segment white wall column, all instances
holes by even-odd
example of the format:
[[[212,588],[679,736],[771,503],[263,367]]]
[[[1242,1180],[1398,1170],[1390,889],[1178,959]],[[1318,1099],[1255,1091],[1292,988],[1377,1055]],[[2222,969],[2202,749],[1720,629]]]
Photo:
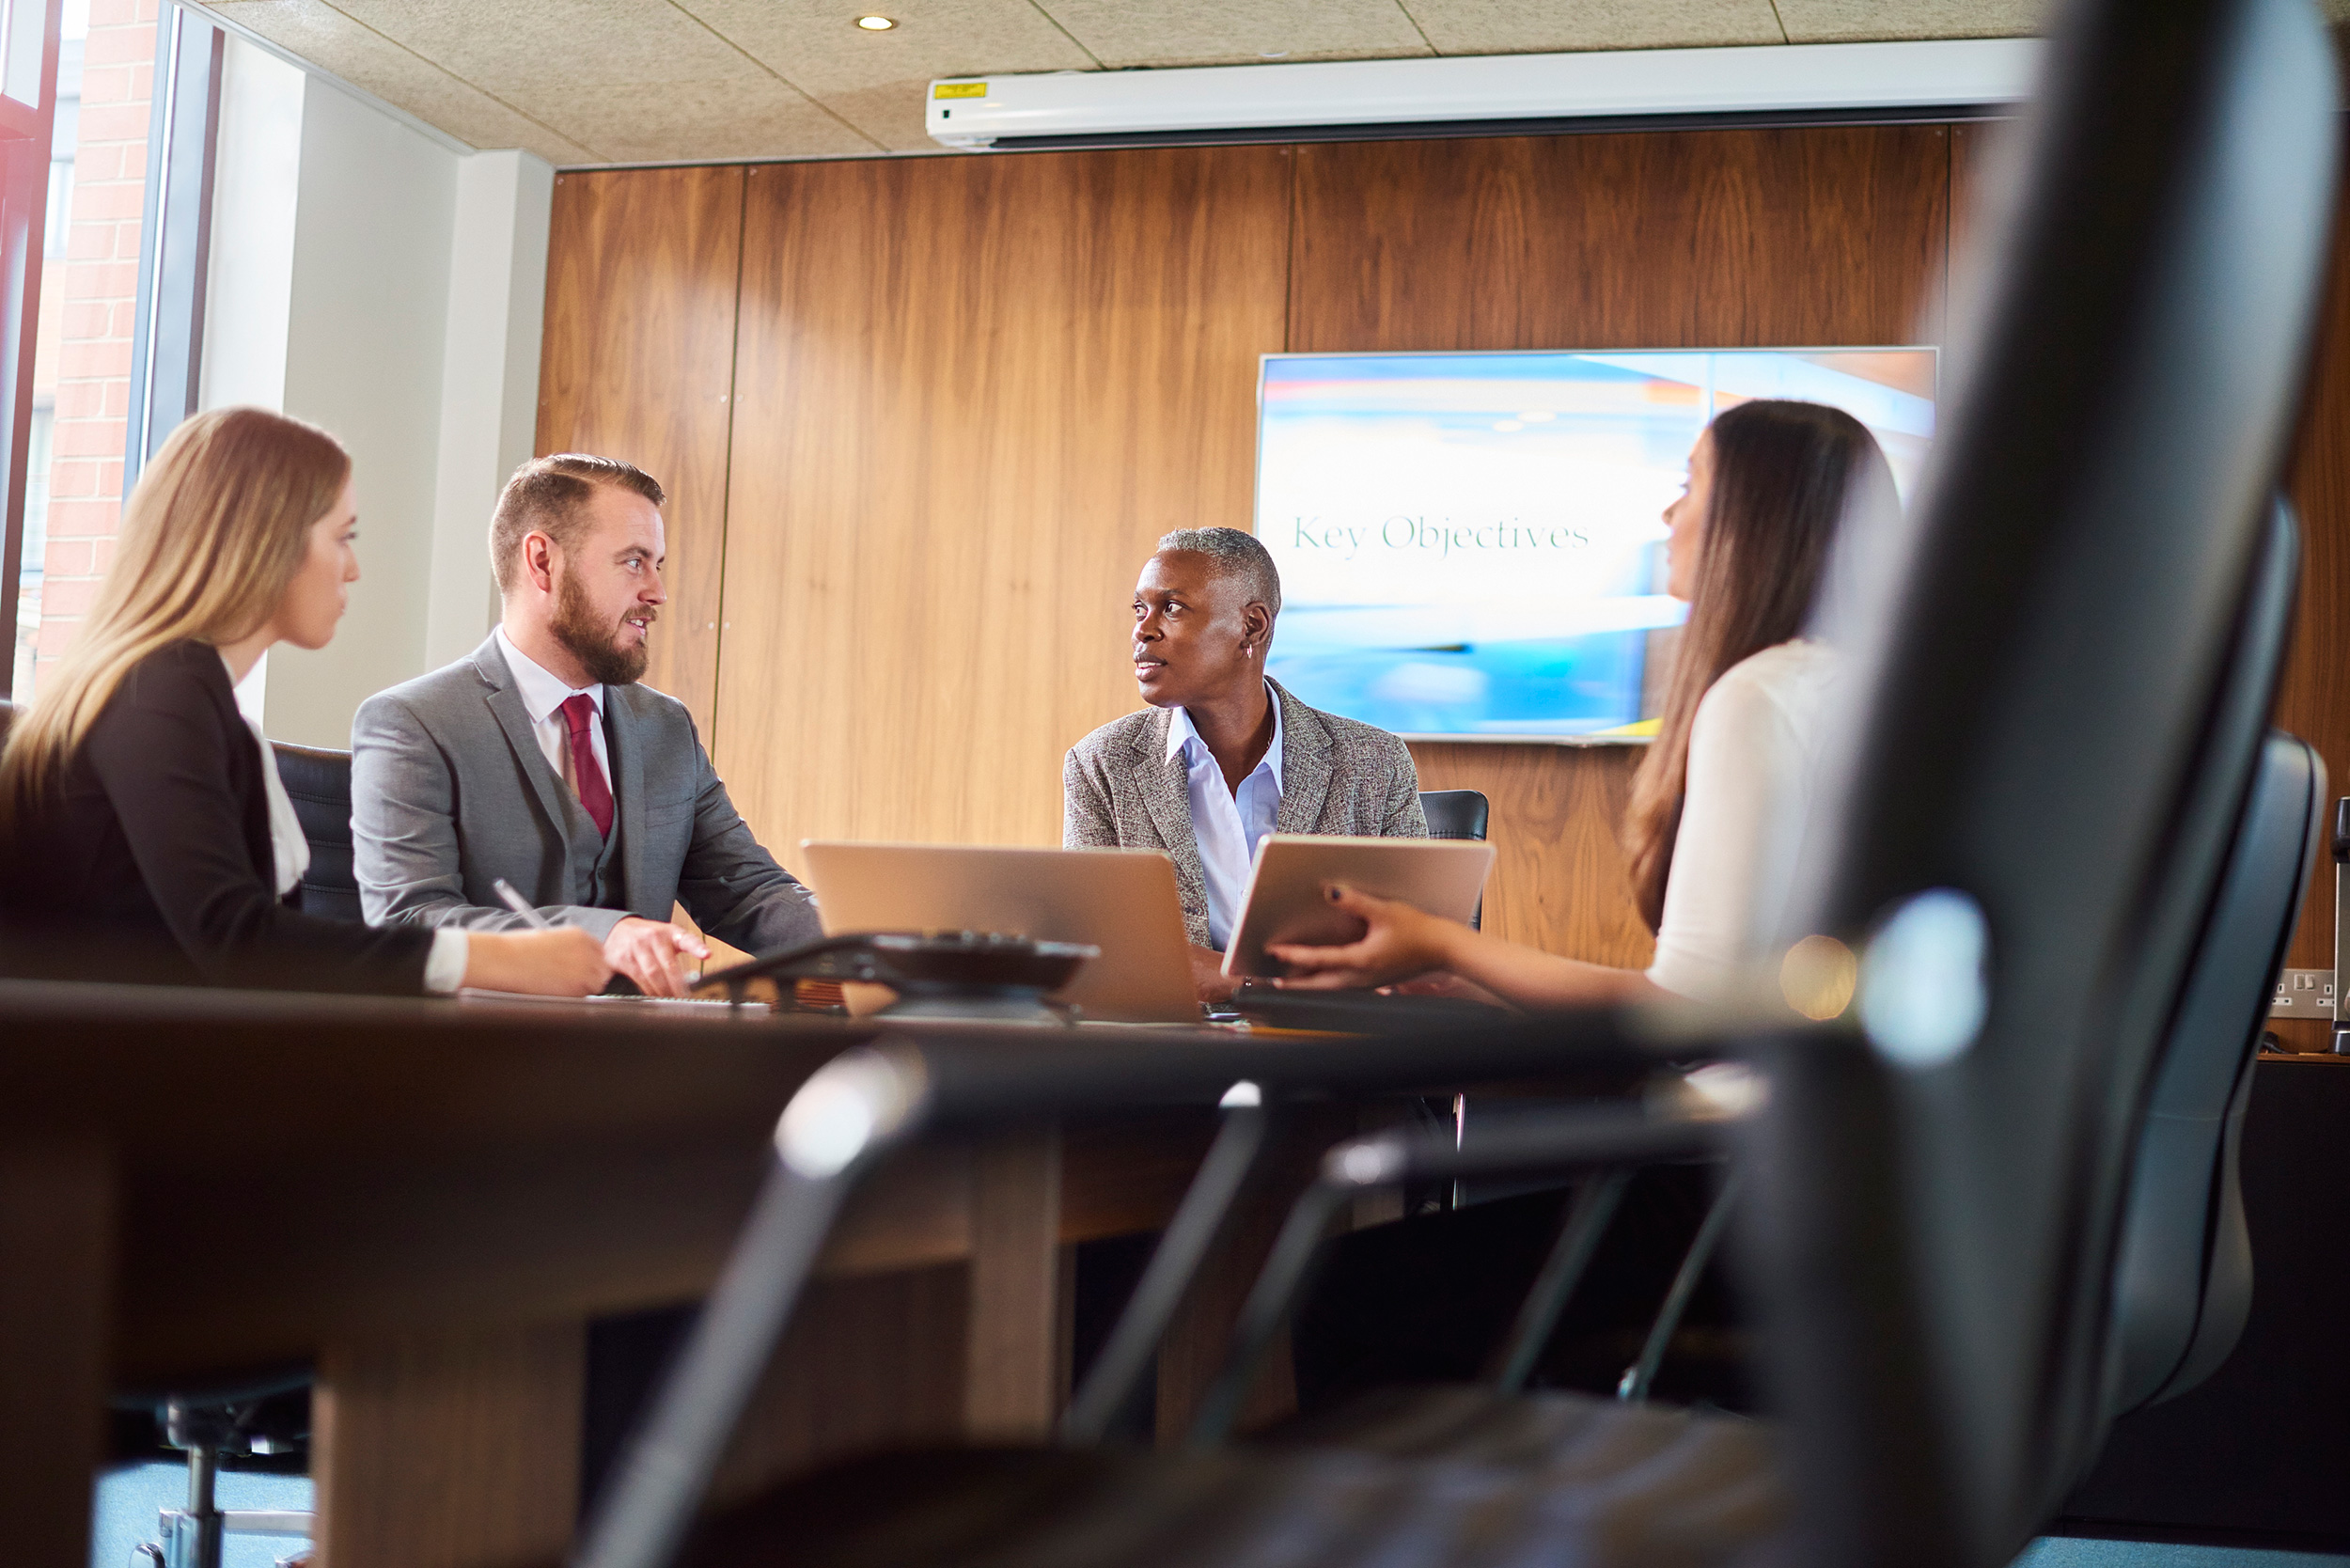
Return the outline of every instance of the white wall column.
[[[278,649],[240,694],[277,739],[345,747],[352,713],[367,697],[469,652],[494,621],[496,604],[485,550],[489,516],[507,474],[533,452],[552,168],[527,152],[470,150],[231,36],[224,78],[200,401],[205,408],[251,403],[318,423],[352,452],[359,493],[361,576],[335,641],[322,651]]]
[[[485,547],[489,520],[507,476],[534,453],[553,168],[527,151],[478,151],[463,162],[458,175],[441,397],[439,456],[424,667],[434,668],[470,653],[498,618],[498,602]]]

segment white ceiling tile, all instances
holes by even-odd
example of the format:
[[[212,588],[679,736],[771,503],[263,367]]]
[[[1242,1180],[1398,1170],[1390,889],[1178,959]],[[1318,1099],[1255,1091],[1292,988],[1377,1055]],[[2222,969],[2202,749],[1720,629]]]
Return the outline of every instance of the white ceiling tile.
[[[745,81],[771,74],[668,0],[502,0],[493,8],[473,0],[334,0],[338,9],[459,75],[494,90],[516,83],[567,84],[579,87],[660,83]]]
[[[2042,0],[1777,0],[1778,9],[1792,42],[1814,42],[2024,36],[2037,33],[2052,7]]]
[[[355,19],[486,89],[572,140],[595,147],[607,162],[873,152],[878,144],[819,105],[786,79],[667,0],[502,0],[490,25],[478,0],[334,0]]]
[[[816,101],[883,147],[892,151],[938,151],[940,146],[931,138],[925,127],[924,99],[932,75],[865,86],[819,92]]]
[[[1098,63],[1027,0],[869,0],[870,8],[892,18],[899,25],[881,33],[857,28],[853,8],[834,0],[676,0],[679,5],[754,58],[887,148],[924,150],[932,147],[923,128],[924,93],[930,80],[943,76],[1031,72],[1089,68]]]
[[[607,160],[617,162],[808,156],[875,151],[875,143],[793,88],[764,75],[752,82],[669,82],[603,87],[583,92],[535,83],[510,89],[515,102],[572,138],[596,147]]]
[[[1402,0],[1432,45],[1443,55],[1463,55],[1766,44],[1786,42],[1771,0]]]
[[[1431,54],[1433,50],[1398,0],[1161,0],[1142,6],[1131,0],[1040,0],[1041,8],[1107,68],[1255,62],[1273,57],[1293,60],[1387,57]]]
[[[575,141],[356,22],[322,0],[215,0],[210,8],[323,71],[478,149],[523,148],[556,164],[601,162],[601,150]]]

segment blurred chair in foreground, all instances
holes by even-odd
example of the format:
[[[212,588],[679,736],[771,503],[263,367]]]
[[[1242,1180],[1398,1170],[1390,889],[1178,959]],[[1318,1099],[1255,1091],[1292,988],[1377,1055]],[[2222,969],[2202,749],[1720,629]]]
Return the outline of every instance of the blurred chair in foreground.
[[[1854,718],[1818,822],[1825,855],[1794,929],[1855,954],[1852,997],[1824,1024],[1673,1013],[1564,1014],[1431,1039],[1281,1050],[1261,1043],[901,1046],[847,1057],[816,1074],[784,1112],[777,1171],[641,1445],[600,1506],[578,1560],[589,1568],[645,1568],[673,1558],[725,1439],[854,1178],[908,1136],[1209,1095],[1216,1078],[1253,1078],[1266,1095],[1487,1079],[1582,1061],[1736,1053],[1765,1073],[1769,1102],[1737,1145],[1752,1202],[1741,1214],[1779,1422],[1771,1428],[1551,1395],[1540,1405],[1587,1424],[1610,1408],[1616,1465],[1590,1466],[1555,1434],[1476,1462],[1308,1449],[1165,1457],[1095,1450],[904,1454],[838,1466],[711,1521],[689,1552],[697,1562],[1167,1564],[1280,1560],[1891,1563],[1985,1568],[2013,1560],[2095,1453],[2109,1422],[2116,1263],[2162,1037],[2226,868],[2265,718],[2229,698],[2329,238],[2336,133],[2331,52],[2300,0],[2199,0],[2158,8],[2093,0],[2064,18],[1989,290],[1958,347],[1948,421],[1912,517],[1853,586]],[[1687,1127],[1612,1124],[1550,1140],[1544,1163],[1606,1165],[1664,1155]]]

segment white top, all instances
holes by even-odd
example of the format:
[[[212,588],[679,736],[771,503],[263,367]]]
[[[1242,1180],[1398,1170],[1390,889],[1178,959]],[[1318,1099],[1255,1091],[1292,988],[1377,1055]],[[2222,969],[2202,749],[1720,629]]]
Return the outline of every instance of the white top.
[[[558,709],[570,697],[585,693],[594,705],[597,722],[590,727],[590,741],[596,761],[617,801],[603,724],[605,690],[602,682],[575,689],[520,651],[500,626],[494,634],[514,678],[538,745],[557,776],[569,780],[568,760],[569,725]]]
[[[1650,980],[1667,991],[1697,999],[1722,998],[1743,969],[1772,955],[1793,894],[1838,669],[1835,654],[1825,644],[1800,637],[1760,651],[1724,672],[1700,701],[1690,731],[1685,791]]]
[[[1242,911],[1257,844],[1275,826],[1283,787],[1281,763],[1283,733],[1278,696],[1267,687],[1273,713],[1273,733],[1264,757],[1234,791],[1228,789],[1219,765],[1183,708],[1175,711],[1169,728],[1166,755],[1170,761],[1181,752],[1186,769],[1188,796],[1208,906],[1208,922],[1212,946],[1226,948]]]
[[[311,851],[298,817],[277,770],[275,757],[259,725],[247,714],[243,719],[258,748],[270,823],[274,889],[280,897],[293,890],[309,866]],[[425,989],[434,993],[454,993],[461,984],[467,963],[466,935],[458,929],[435,928],[424,975]],[[233,687],[236,682],[235,672],[222,656]]]

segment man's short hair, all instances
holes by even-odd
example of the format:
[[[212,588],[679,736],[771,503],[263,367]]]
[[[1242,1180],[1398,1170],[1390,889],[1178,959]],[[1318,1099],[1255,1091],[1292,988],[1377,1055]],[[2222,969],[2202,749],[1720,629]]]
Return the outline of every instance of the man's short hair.
[[[1194,553],[1207,557],[1213,563],[1216,576],[1239,575],[1252,600],[1263,604],[1270,615],[1277,617],[1281,607],[1281,590],[1277,569],[1269,550],[1252,534],[1233,527],[1215,527],[1176,530],[1164,535],[1157,542],[1158,553]]]
[[[542,532],[567,552],[572,550],[585,525],[585,507],[600,485],[624,489],[642,496],[658,509],[666,503],[664,488],[646,472],[624,461],[587,454],[566,453],[534,459],[521,465],[509,479],[499,498],[490,529],[490,555],[500,593],[511,591],[522,539],[531,531]]]

